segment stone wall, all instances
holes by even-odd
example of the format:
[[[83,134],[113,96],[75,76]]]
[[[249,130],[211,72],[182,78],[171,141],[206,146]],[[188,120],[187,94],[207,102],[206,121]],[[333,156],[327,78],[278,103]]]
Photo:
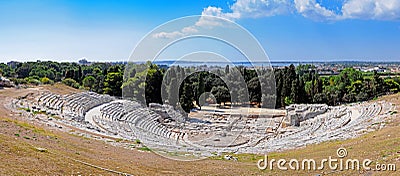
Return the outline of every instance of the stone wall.
[[[286,108],[287,112],[286,119],[285,117],[285,122],[287,125],[294,126],[300,126],[300,122],[304,121],[308,119],[313,118],[319,115],[327,112],[329,107],[325,104],[292,104]]]

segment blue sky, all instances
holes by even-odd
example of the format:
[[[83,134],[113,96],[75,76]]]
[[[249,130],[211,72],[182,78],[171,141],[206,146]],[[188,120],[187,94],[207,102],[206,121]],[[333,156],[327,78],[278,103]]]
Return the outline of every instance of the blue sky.
[[[127,61],[134,47],[141,38],[154,28],[170,20],[190,15],[211,15],[226,18],[243,26],[257,38],[267,53],[271,61],[336,61],[341,60],[400,61],[400,0],[394,0],[257,0],[217,1],[213,0],[179,1],[156,1],[152,0],[140,1],[116,1],[38,0],[0,0],[0,62],[6,62],[12,60],[44,60],[75,61],[84,57],[91,61]],[[228,57],[235,58],[230,51],[225,51]],[[179,56],[169,55],[163,59],[168,59]]]

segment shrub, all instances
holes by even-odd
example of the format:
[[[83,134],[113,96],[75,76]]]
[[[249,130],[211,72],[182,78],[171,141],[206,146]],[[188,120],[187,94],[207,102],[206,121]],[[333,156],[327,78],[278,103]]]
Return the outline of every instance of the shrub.
[[[39,81],[43,84],[52,84],[55,82],[50,79],[46,77],[44,77]]]
[[[30,81],[27,81],[31,84],[35,85],[39,85],[41,82],[37,79],[29,78],[31,79],[27,79]]]
[[[139,148],[138,149],[138,150],[143,151],[151,151],[151,149],[146,146],[143,147]]]
[[[69,78],[67,78],[63,80],[62,83],[69,86],[76,88],[79,88],[80,87],[79,83],[75,81],[76,80]]]
[[[23,84],[27,84],[29,82],[27,80],[19,78],[11,78],[10,80],[16,84],[17,85]]]

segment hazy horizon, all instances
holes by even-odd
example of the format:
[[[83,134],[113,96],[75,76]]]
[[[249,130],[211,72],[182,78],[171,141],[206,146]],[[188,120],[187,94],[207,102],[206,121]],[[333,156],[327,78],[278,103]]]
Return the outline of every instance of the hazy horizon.
[[[348,62],[371,63],[400,63],[400,60],[377,60],[377,59],[369,61],[367,60],[314,60],[272,60],[270,59],[269,63],[339,63],[343,62],[344,63]],[[80,59],[72,60],[62,60],[40,59],[36,59],[20,61],[21,60],[16,60],[0,61],[0,63],[4,63],[5,64],[9,62],[35,62],[39,61],[44,62],[48,61],[59,62],[64,62],[77,63],[82,59],[86,59],[88,62],[95,63],[114,63],[127,62],[131,62],[133,61],[125,60],[91,60],[84,58],[80,58]],[[151,61],[154,62],[176,62],[176,60],[170,59],[159,59],[161,60]],[[213,63],[229,63],[228,61],[224,62],[218,61],[208,61],[206,62]],[[236,60],[238,61],[232,61],[233,63],[248,62],[250,61]],[[189,62],[198,63],[202,61],[177,61],[180,62]],[[143,63],[147,61],[145,61],[135,61],[133,62]],[[261,61],[259,62],[255,62],[258,63],[262,63]]]

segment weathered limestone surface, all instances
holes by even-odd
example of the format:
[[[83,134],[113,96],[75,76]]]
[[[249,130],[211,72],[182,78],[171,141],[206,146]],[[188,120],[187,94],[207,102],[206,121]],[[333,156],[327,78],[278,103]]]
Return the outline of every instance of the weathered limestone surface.
[[[137,102],[126,100],[120,100],[107,95],[101,95],[91,92],[85,92],[66,95],[60,95],[49,92],[42,92],[33,99],[25,97],[13,100],[12,104],[17,109],[32,112],[32,114],[44,114],[62,123],[72,125],[85,130],[128,140],[140,139],[146,145],[155,150],[166,151],[187,152],[199,156],[208,156],[214,152],[260,153],[301,147],[310,144],[331,140],[351,138],[372,130],[382,128],[394,107],[388,102],[365,103],[358,103],[333,107],[322,104],[297,104],[286,107],[287,115],[276,117],[272,115],[249,116],[239,113],[216,113],[216,111],[204,111],[195,115],[186,116],[175,110],[172,106],[150,103],[149,107],[144,107]]]
[[[285,120],[286,123],[291,125],[294,126],[300,126],[300,122],[313,118],[319,115],[324,113],[328,111],[328,106],[325,104],[308,104],[310,105],[304,104],[292,104],[286,108],[287,112],[287,116]]]

